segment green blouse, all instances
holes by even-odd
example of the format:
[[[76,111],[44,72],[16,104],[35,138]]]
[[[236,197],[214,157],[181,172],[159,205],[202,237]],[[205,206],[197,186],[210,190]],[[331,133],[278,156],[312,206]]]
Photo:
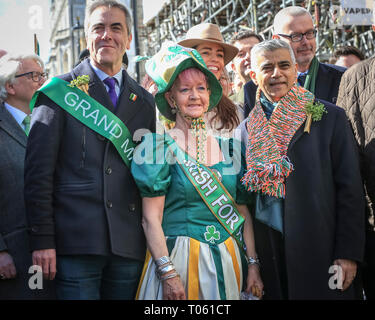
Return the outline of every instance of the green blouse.
[[[207,227],[213,225],[220,236],[218,243],[225,241],[229,235],[217,220],[207,207],[176,161],[173,153],[179,152],[185,159],[194,161],[169,135],[147,134],[140,145],[135,150],[131,167],[131,171],[142,197],[155,197],[165,195],[165,202],[162,225],[165,235],[169,237],[188,236],[202,242],[208,243],[204,234],[208,231]],[[238,140],[229,139],[217,137],[224,160],[210,167],[213,170],[217,170],[222,178],[222,182],[235,201],[239,204],[252,204],[252,195],[246,191],[240,180],[244,174],[245,167],[244,150]]]

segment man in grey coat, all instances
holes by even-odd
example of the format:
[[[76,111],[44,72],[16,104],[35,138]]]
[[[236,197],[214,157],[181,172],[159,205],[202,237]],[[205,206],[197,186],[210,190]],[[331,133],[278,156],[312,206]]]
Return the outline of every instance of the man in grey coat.
[[[30,114],[29,103],[34,93],[44,82],[46,78],[43,69],[43,61],[36,55],[13,55],[7,54],[0,59],[0,299],[21,299],[54,298],[54,290],[49,291],[51,283],[44,282],[42,290],[29,285],[29,281],[35,272],[28,273],[32,263],[28,242],[27,225],[23,193],[24,185],[24,162],[28,132],[30,124]]]
[[[250,75],[259,88],[256,103],[248,117],[240,126],[243,139],[247,145],[246,155],[247,169],[243,182],[256,198],[254,228],[256,249],[262,266],[261,275],[264,282],[264,299],[356,299],[353,282],[357,277],[357,264],[363,261],[365,232],[364,225],[365,219],[363,187],[360,174],[358,154],[353,134],[344,110],[328,102],[316,99],[314,95],[296,83],[297,74],[296,61],[291,47],[279,38],[257,44],[252,50],[252,69]]]

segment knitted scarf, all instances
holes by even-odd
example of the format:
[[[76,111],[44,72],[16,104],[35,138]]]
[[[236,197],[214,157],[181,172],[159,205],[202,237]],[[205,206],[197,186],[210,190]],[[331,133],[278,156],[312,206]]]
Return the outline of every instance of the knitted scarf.
[[[314,95],[302,87],[294,85],[285,96],[281,98],[268,121],[259,100],[260,96],[260,89],[258,89],[256,103],[248,117],[247,123],[248,137],[248,142],[246,152],[247,171],[242,180],[248,191],[256,192],[261,191],[262,193],[280,198],[285,198],[285,181],[293,169],[293,165],[287,156],[287,152],[290,141],[298,129],[306,119],[305,104],[314,100]]]

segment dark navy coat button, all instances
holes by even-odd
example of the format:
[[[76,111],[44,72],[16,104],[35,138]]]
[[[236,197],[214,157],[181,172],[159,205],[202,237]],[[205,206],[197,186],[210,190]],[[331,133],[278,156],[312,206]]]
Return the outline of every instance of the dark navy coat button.
[[[107,202],[107,206],[108,208],[112,208],[113,205],[111,201],[108,200]]]

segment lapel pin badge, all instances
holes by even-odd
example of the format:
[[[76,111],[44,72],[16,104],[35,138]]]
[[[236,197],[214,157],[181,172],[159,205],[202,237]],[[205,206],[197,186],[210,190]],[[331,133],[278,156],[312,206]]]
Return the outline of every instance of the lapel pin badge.
[[[133,93],[131,93],[129,97],[129,100],[134,101],[132,102],[136,101],[137,97],[138,96]]]

